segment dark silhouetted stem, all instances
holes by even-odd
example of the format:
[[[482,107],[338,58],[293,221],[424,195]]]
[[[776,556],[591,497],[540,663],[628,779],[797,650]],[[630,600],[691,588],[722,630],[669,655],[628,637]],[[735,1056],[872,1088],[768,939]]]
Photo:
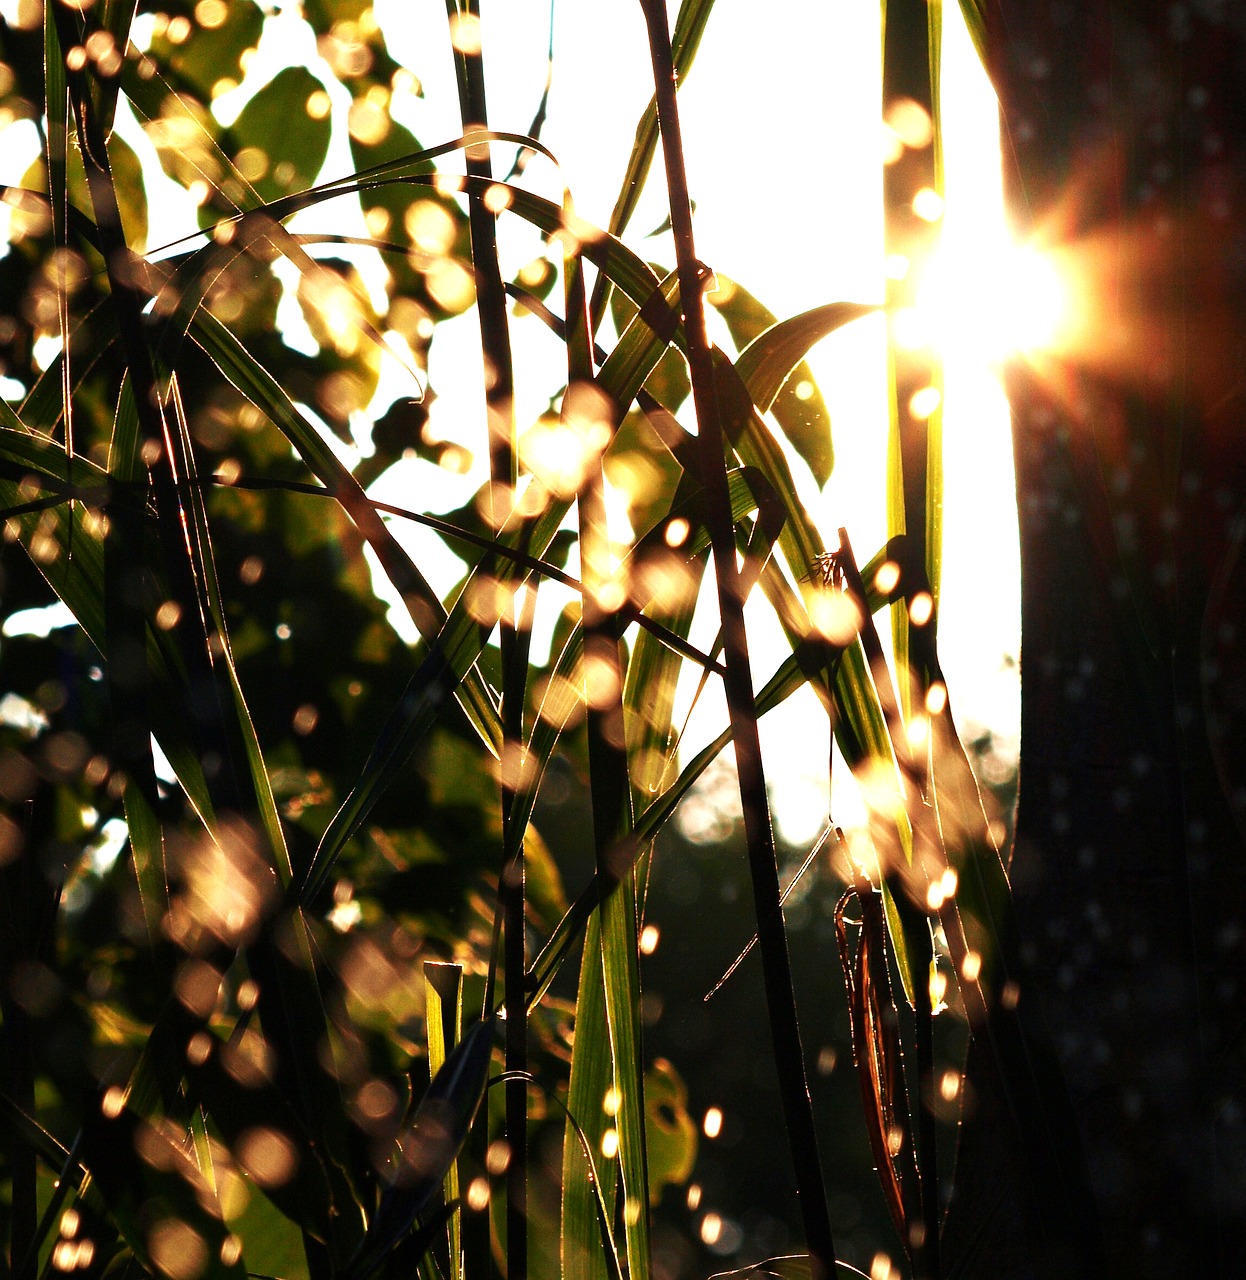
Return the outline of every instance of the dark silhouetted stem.
[[[505,1087],[506,1134],[508,1144],[506,1238],[507,1273],[514,1280],[525,1280],[527,1273],[527,1014],[523,980],[526,969],[524,937],[525,900],[523,843],[512,835],[513,788],[504,777],[502,795],[505,858],[499,885],[504,930],[505,1009],[506,1013],[505,1060],[508,1077]],[[513,405],[513,373],[505,294],[497,253],[495,216],[476,193],[467,204],[484,366],[494,524],[499,524],[517,481]],[[511,623],[503,620],[500,631],[502,666],[502,722],[505,747],[517,749],[522,740],[522,721],[529,641],[518,617]],[[456,49],[456,68],[463,129],[486,128],[488,121],[483,60],[477,44],[474,53]],[[469,176],[489,182],[493,179],[488,143],[466,149],[466,166]],[[448,17],[480,21],[478,0],[447,0]]]
[[[706,333],[703,301],[704,271],[696,259],[665,4],[660,0],[641,0],[648,28],[674,238],[676,245],[684,322],[722,624],[726,666],[725,689],[734,741],[775,1063],[814,1279],[825,1280],[835,1274],[835,1251],[805,1069],[780,900],[780,888],[766,793],[744,618],[712,354]]]

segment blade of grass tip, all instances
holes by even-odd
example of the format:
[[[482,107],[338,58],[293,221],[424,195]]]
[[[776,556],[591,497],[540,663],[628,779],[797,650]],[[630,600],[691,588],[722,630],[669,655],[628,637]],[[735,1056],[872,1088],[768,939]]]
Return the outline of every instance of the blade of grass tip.
[[[462,965],[426,960],[424,967],[426,1002],[426,1032],[430,1078],[435,1077],[449,1054],[459,1042],[462,1029]],[[459,1181],[458,1164],[457,1160],[451,1162],[443,1182],[443,1193],[446,1205],[452,1207],[447,1224],[449,1267],[447,1280],[462,1280],[461,1233],[461,1208],[459,1204]]]
[[[761,756],[743,611],[738,581],[714,363],[705,328],[702,272],[696,259],[665,6],[660,0],[642,0],[650,44],[673,230],[679,266],[686,335],[724,638],[727,673],[725,684],[736,755],[775,1058],[806,1235],[816,1280],[834,1276],[835,1250],[808,1087],[779,898],[780,890]]]
[[[528,1150],[527,1135],[527,1018],[523,979],[526,969],[523,839],[507,840],[513,820],[515,777],[508,774],[507,761],[516,764],[522,751],[523,721],[530,633],[514,614],[501,620],[502,697],[503,761],[502,776],[503,848],[514,847],[514,855],[505,854],[499,881],[500,908],[504,919],[504,962],[506,978],[505,1066],[510,1076],[505,1086],[506,1137],[510,1155],[506,1170],[506,1251],[508,1276],[523,1280],[528,1276],[527,1211]],[[475,194],[468,198],[469,229],[484,370],[489,440],[492,524],[500,526],[518,479],[512,357],[504,287],[497,250],[495,213],[487,207],[485,195]],[[461,120],[465,137],[489,128],[478,0],[446,0],[455,60]],[[467,175],[489,184],[493,180],[489,143],[468,146],[465,155]]]
[[[612,236],[621,236],[626,229],[639,202],[652,166],[659,136],[656,94],[646,106],[638,123],[628,163],[610,219],[608,229]],[[678,84],[683,84],[691,70],[715,0],[682,0],[671,37],[672,59]],[[596,281],[590,307],[590,332],[596,333],[608,307],[611,282],[604,274]]]

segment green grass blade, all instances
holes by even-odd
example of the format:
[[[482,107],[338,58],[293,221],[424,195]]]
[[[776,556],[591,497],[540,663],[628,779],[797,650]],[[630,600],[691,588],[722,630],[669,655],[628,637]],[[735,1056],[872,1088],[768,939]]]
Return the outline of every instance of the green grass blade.
[[[577,1035],[573,1049],[567,1105],[569,1116],[563,1145],[561,1231],[562,1274],[565,1280],[607,1280],[609,1275],[597,1209],[598,1195],[607,1209],[614,1205],[618,1174],[616,1161],[602,1158],[602,1143],[606,1130],[612,1126],[604,1108],[607,1093],[614,1084],[609,1039],[597,1030],[607,1019],[602,961],[600,916],[594,912],[585,931],[583,956],[576,999],[576,1027],[584,1026],[585,1035]],[[593,1152],[596,1168],[589,1162],[580,1141],[580,1134]]]
[[[836,302],[820,306],[773,324],[745,345],[735,361],[736,371],[748,389],[754,403],[762,412],[769,410],[780,390],[817,342],[846,325],[879,309],[876,305],[847,302]]]
[[[435,1076],[460,1040],[463,1014],[462,965],[427,960],[424,965],[426,1008],[425,1020],[430,1078]],[[461,1207],[456,1204],[459,1197],[458,1160],[450,1163],[442,1185],[446,1206],[455,1205],[447,1224],[449,1263],[448,1280],[462,1280],[463,1264],[461,1253]]]
[[[649,101],[638,122],[633,145],[608,228],[613,236],[621,236],[627,227],[643,192],[656,152],[659,135],[656,93]],[[680,83],[684,82],[692,67],[711,14],[714,0],[682,0],[671,39],[673,63]],[[602,281],[595,288],[590,311],[591,332],[597,331],[608,300],[608,291]]]
[[[735,366],[760,411],[771,411],[789,443],[810,469],[819,487],[824,487],[833,469],[834,455],[829,413],[804,358],[812,346],[830,333],[876,308],[854,303],[830,303],[778,323],[773,314],[739,284],[718,275],[718,289],[706,297],[724,317],[739,354]]]
[[[171,438],[179,456],[180,474],[186,481],[183,485],[183,505],[189,517],[187,535],[194,562],[197,580],[201,585],[206,622],[210,622],[209,645],[213,666],[218,666],[226,685],[256,810],[271,850],[275,868],[283,888],[288,888],[293,879],[293,870],[267,768],[234,662],[213,551],[202,487],[188,480],[195,474],[189,428],[175,377],[172,384],[174,417],[177,430]]]

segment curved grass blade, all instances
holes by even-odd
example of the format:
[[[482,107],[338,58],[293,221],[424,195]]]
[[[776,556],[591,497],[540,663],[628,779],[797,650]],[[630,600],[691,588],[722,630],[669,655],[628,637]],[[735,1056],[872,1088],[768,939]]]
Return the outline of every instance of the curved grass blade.
[[[760,411],[771,411],[789,444],[806,463],[819,487],[824,487],[833,469],[834,455],[829,414],[804,358],[814,343],[871,308],[849,303],[832,303],[781,322],[741,285],[718,275],[718,288],[707,294],[707,300],[723,315],[739,354],[735,366]]]
[[[811,348],[824,338],[853,321],[879,310],[878,305],[847,302],[833,302],[812,309],[776,323],[750,341],[739,354],[735,362],[736,372],[747,387],[755,405],[763,412],[769,410],[784,384],[804,360]]]

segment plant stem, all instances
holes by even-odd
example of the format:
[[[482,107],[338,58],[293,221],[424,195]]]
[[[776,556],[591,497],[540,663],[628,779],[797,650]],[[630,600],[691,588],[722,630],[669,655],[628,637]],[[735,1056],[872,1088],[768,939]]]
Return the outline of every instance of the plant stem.
[[[507,1274],[514,1280],[525,1280],[527,1273],[527,1011],[523,985],[526,970],[524,857],[522,837],[512,832],[513,785],[503,777],[502,794],[504,860],[498,887],[504,926],[505,1012],[505,1062],[508,1078],[505,1087],[506,1136],[508,1142],[506,1236]],[[467,206],[482,347],[488,427],[493,525],[499,528],[517,481],[512,362],[505,293],[497,253],[495,217],[479,195],[471,195]],[[518,617],[501,623],[503,753],[519,750],[523,735],[523,712],[530,633]],[[488,117],[482,53],[477,44],[472,51],[456,49],[456,68],[463,129],[487,128]],[[488,143],[466,149],[466,173],[485,182],[493,181]],[[446,0],[450,21],[464,18],[479,24],[479,0]]]
[[[704,269],[696,258],[666,11],[663,0],[641,0],[648,30],[679,275],[684,322],[722,624],[726,666],[725,689],[735,749],[774,1056],[814,1280],[824,1280],[835,1275],[835,1251],[805,1069],[780,900],[780,890],[760,746],[728,488],[722,427],[716,393],[713,357],[706,332],[703,299]]]

